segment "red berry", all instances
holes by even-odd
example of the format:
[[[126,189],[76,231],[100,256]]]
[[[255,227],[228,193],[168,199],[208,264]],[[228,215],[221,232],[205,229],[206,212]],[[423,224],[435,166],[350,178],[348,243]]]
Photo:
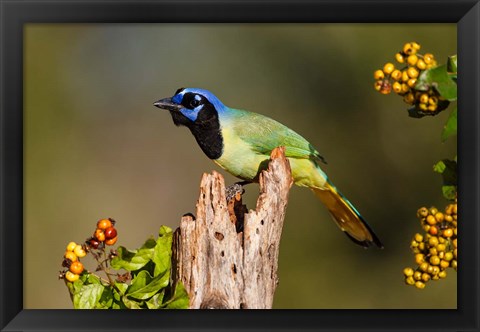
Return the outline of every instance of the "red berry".
[[[117,236],[117,232],[115,228],[113,227],[109,227],[104,231],[105,235],[105,237],[108,241],[108,239],[112,239],[116,237]]]

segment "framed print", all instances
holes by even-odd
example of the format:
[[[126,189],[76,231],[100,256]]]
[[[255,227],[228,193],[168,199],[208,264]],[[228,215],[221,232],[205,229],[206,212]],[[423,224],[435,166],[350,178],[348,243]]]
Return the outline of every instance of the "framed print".
[[[281,1],[226,2],[222,1],[1,1],[2,28],[1,151],[1,331],[34,330],[177,330],[246,329],[267,330],[478,330],[478,218],[479,5],[477,1],[307,2]],[[124,310],[128,309],[274,309],[270,310]],[[213,222],[226,220],[231,234]],[[73,309],[125,309],[121,310],[64,310]]]

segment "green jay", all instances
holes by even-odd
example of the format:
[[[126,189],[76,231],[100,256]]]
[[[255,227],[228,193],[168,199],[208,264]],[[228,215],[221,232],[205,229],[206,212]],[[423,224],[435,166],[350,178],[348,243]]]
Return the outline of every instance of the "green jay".
[[[354,242],[365,247],[369,247],[373,244],[383,249],[381,242],[357,210],[335,187],[320,166],[325,160],[319,153],[308,141],[291,129],[276,121],[260,114],[232,108],[225,106],[217,97],[207,90],[194,88],[180,88],[175,93],[173,97],[161,99],[155,102],[154,106],[169,111],[175,125],[180,126],[186,126],[192,133],[203,152],[218,165],[231,174],[247,182],[257,182],[259,174],[266,166],[272,150],[279,146],[285,146],[285,154],[289,161],[291,168],[293,180],[296,185],[310,188],[326,207],[341,230]]]

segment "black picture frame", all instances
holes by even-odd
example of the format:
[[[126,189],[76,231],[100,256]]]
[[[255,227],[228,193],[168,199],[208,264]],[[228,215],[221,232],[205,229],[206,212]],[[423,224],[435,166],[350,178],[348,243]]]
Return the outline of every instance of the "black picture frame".
[[[479,228],[479,131],[480,5],[477,0],[371,1],[279,1],[147,1],[90,1],[86,0],[60,1],[36,1],[0,0],[1,28],[1,144],[0,257],[1,270],[0,307],[0,326],[3,331],[110,330],[269,330],[279,329],[296,331],[305,329],[316,330],[395,331],[408,330],[479,331],[479,241],[480,237]],[[419,23],[457,23],[458,31],[459,78],[458,106],[461,110],[458,122],[459,212],[465,223],[460,223],[460,267],[458,273],[458,310],[316,310],[182,311],[135,311],[23,310],[23,183],[23,121],[22,114],[23,68],[23,24],[34,23],[104,23],[163,22],[168,23],[199,22],[282,22]]]

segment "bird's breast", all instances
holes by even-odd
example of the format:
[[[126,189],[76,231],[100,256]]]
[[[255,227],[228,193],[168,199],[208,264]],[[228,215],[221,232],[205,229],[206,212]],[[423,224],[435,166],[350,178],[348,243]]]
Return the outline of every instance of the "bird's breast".
[[[229,128],[222,128],[223,144],[223,152],[221,156],[213,161],[231,174],[245,180],[255,180],[262,166],[268,162],[269,157],[255,152],[250,145],[239,137]]]

